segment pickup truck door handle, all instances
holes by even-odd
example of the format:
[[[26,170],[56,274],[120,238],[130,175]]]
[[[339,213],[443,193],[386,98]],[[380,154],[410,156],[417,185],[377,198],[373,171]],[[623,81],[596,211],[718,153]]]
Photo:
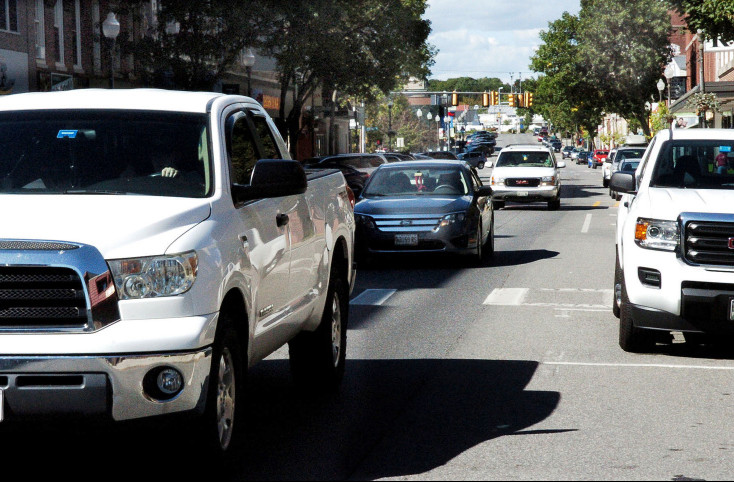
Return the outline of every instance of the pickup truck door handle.
[[[289,222],[289,216],[285,214],[278,214],[276,217],[277,227],[282,227],[286,226]]]

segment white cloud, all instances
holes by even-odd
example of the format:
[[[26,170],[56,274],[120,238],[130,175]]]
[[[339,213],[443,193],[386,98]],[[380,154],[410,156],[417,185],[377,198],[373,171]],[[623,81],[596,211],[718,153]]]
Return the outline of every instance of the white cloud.
[[[498,77],[510,82],[510,72],[514,72],[514,79],[521,75],[524,79],[531,75],[529,67],[530,59],[540,43],[539,32],[548,27],[548,23],[560,18],[564,11],[576,14],[580,9],[580,0],[527,0],[521,3],[509,2],[501,0],[430,0],[425,17],[432,22],[433,31],[428,41],[439,49],[432,77],[439,79],[463,76],[480,77]]]

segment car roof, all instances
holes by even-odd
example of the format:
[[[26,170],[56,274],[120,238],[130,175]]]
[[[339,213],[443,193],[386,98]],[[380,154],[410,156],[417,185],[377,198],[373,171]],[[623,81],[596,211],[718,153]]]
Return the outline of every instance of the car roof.
[[[461,167],[469,166],[464,161],[460,160],[443,160],[445,159],[435,160],[422,159],[420,160],[400,161],[382,165],[377,169],[389,169],[401,167],[424,166],[429,166],[433,167],[442,166],[448,167],[452,166]]]
[[[549,152],[547,147],[530,144],[525,145],[518,144],[514,145],[507,146],[502,149],[502,152],[513,151],[526,151],[545,152]]]
[[[734,141],[734,129],[665,129],[656,135],[663,140],[669,140],[672,132],[672,140],[730,140]]]

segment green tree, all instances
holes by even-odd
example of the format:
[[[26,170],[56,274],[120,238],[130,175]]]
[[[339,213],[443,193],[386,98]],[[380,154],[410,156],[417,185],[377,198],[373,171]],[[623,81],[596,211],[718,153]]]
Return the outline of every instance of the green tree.
[[[696,33],[699,29],[703,31],[707,38],[712,39],[719,39],[726,42],[734,41],[734,3],[730,0],[671,0],[675,8],[685,17],[690,29]]]
[[[235,0],[212,0],[205,2],[161,2],[156,23],[148,27],[147,35],[140,38],[120,38],[122,52],[133,54],[140,67],[143,82],[148,85],[185,90],[199,90],[210,91],[225,72],[238,62],[240,53],[245,46],[254,43],[259,31],[258,22],[265,12],[262,0],[252,0],[245,3]],[[120,11],[135,16],[141,13],[142,0],[123,0],[120,4]]]
[[[377,146],[377,140],[380,140],[383,146],[387,147],[389,142],[388,132],[390,125],[395,134],[392,140],[394,150],[396,146],[396,138],[404,138],[405,146],[402,150],[413,152],[419,152],[424,151],[437,144],[437,130],[436,123],[423,117],[419,119],[415,114],[415,110],[410,106],[407,97],[401,95],[393,97],[393,106],[390,113],[387,104],[388,97],[384,96],[367,106],[365,125],[378,129],[368,133],[368,150],[375,150]]]

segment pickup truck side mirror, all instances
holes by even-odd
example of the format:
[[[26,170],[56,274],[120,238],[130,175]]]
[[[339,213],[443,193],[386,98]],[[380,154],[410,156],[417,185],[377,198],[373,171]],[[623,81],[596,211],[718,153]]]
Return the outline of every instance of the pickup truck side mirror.
[[[493,193],[492,187],[488,186],[480,186],[475,192],[476,197],[491,197]]]
[[[633,173],[619,172],[615,172],[612,176],[610,183],[611,190],[619,193],[626,194],[634,194],[637,188],[636,183],[635,175]]]
[[[287,160],[264,159],[257,162],[253,171],[250,185],[233,184],[232,189],[233,197],[235,204],[257,199],[282,197],[303,194],[307,189],[307,180],[305,172],[299,161]]]

